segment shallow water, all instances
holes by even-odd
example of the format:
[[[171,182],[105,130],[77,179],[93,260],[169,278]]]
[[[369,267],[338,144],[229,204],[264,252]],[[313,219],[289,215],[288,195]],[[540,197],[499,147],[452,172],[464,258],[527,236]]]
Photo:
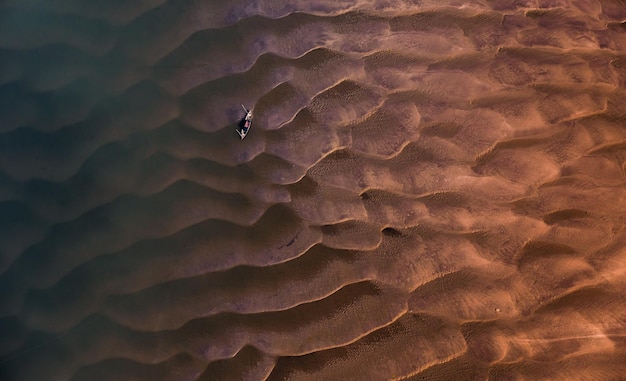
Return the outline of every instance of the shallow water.
[[[303,1],[229,2],[180,0],[135,2],[9,1],[0,4],[0,328],[0,378],[10,380],[277,380],[281,379],[568,380],[620,379],[626,372],[626,233],[624,228],[626,155],[626,4],[622,1]],[[234,131],[243,114],[240,104],[255,108],[251,132],[242,142]]]

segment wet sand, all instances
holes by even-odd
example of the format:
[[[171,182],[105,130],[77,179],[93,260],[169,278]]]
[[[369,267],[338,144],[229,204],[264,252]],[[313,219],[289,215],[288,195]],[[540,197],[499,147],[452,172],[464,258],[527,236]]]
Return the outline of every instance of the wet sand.
[[[485,1],[307,1],[232,2],[168,0],[133,2],[47,2],[10,0],[0,3],[0,330],[0,379],[15,380],[624,380],[626,373],[626,6],[621,0]],[[255,110],[250,135],[242,142],[234,130],[242,116],[241,103]]]

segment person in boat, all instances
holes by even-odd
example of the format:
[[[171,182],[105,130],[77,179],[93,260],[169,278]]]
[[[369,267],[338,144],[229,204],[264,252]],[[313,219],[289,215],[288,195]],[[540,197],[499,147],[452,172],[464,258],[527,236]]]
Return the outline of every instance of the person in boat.
[[[246,114],[240,125],[240,129],[237,131],[241,138],[242,140],[247,134],[251,126],[252,118],[252,111],[247,109],[242,105],[243,109],[245,110]]]
[[[252,117],[252,115],[250,111],[247,111],[247,113],[245,117],[243,126],[242,127],[242,133],[246,135],[251,125]]]

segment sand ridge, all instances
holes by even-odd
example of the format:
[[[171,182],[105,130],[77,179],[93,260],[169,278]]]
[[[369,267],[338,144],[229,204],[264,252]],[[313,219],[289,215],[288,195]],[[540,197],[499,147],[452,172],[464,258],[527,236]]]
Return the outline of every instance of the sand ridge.
[[[52,3],[5,1],[0,6],[0,329],[0,378],[10,380],[279,380],[283,379],[442,380],[619,380],[626,372],[625,249],[625,157],[626,7],[619,1],[534,0],[462,1],[239,1],[226,3],[174,0],[142,1],[135,4],[65,1]],[[255,109],[251,135],[241,142],[233,130],[242,113],[240,102]]]

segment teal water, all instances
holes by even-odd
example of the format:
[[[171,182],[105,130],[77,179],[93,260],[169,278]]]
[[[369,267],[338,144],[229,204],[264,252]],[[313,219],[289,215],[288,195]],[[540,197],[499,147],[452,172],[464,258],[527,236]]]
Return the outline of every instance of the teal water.
[[[626,6],[620,1],[253,1],[230,2],[178,0],[126,1],[2,1],[0,10],[0,380],[105,380],[456,379],[619,379],[625,374],[624,235],[624,86],[626,75]],[[243,142],[234,131],[243,116],[241,104],[254,108],[253,128]]]

